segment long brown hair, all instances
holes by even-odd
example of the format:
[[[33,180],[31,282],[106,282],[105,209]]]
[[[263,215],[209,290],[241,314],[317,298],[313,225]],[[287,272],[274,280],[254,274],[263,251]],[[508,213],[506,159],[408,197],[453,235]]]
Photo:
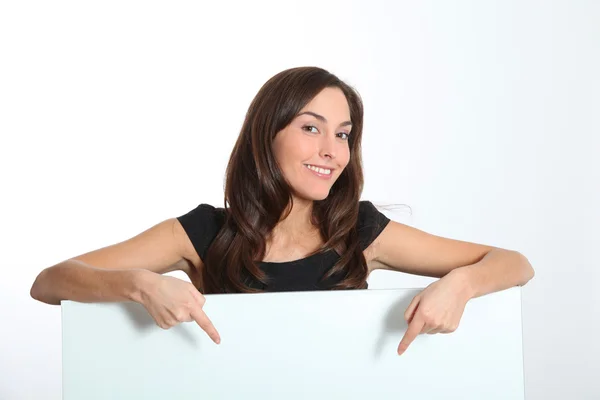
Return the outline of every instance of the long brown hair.
[[[268,285],[268,277],[256,264],[263,259],[266,249],[266,239],[277,223],[288,215],[292,208],[292,190],[279,167],[272,150],[272,143],[277,133],[290,124],[303,107],[325,88],[335,87],[342,90],[348,103],[352,125],[349,137],[350,161],[331,189],[327,198],[313,203],[312,223],[318,226],[325,243],[315,253],[333,250],[342,255],[324,279],[341,272],[343,279],[332,289],[366,288],[367,265],[358,241],[357,223],[360,197],[363,189],[363,176],[361,152],[361,141],[363,122],[363,103],[357,91],[326,70],[316,67],[297,67],[280,72],[268,80],[261,88],[251,103],[227,165],[224,197],[225,223],[209,248],[204,261],[203,284],[204,293],[253,292],[262,291],[246,285],[247,279],[253,279]]]

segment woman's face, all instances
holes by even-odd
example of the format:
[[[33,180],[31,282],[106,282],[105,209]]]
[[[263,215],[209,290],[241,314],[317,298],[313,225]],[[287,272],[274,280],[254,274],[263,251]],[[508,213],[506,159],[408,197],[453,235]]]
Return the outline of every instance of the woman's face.
[[[349,162],[350,156],[348,138],[352,128],[348,103],[342,91],[337,88],[327,88],[322,91],[306,105],[289,125],[277,133],[273,142],[273,149],[275,157],[286,179],[294,191],[294,195],[307,200],[322,200],[327,197],[331,188]]]

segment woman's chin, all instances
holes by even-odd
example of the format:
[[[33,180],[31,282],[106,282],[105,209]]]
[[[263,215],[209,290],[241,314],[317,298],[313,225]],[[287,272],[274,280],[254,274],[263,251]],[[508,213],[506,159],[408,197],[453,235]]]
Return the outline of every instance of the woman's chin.
[[[315,201],[319,201],[323,200],[327,198],[329,194],[329,191],[323,191],[325,192],[313,193],[311,199]]]
[[[307,200],[315,201],[319,201],[323,200],[327,198],[329,194],[329,190],[304,190],[302,191],[297,191],[297,195],[301,198]]]

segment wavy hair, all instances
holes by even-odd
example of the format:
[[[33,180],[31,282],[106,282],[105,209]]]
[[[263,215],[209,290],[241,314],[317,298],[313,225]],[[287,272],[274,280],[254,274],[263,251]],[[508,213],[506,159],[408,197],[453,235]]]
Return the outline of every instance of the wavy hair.
[[[352,127],[349,139],[350,161],[332,187],[327,198],[313,202],[312,223],[318,227],[325,243],[312,254],[334,250],[341,256],[334,266],[323,279],[339,274],[343,277],[332,289],[365,288],[368,271],[365,258],[359,245],[357,227],[359,201],[363,188],[363,176],[361,152],[361,140],[363,124],[363,103],[357,91],[328,71],[317,67],[298,67],[285,70],[272,77],[262,86],[249,106],[245,119],[229,160],[226,171],[224,201],[225,223],[208,249],[204,262],[203,279],[203,293],[246,293],[263,291],[247,285],[249,278],[268,286],[269,278],[256,264],[263,259],[266,249],[266,239],[278,222],[288,216],[293,206],[292,190],[277,163],[271,146],[276,134],[290,124],[304,106],[325,88],[338,87],[344,94],[349,106]]]

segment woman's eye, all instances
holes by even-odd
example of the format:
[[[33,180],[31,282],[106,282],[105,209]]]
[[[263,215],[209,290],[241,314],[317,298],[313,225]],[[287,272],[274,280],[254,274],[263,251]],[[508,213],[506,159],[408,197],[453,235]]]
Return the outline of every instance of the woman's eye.
[[[312,133],[318,133],[318,128],[314,127],[316,126],[308,125],[306,125],[302,127],[302,129],[310,131]],[[341,132],[336,135],[344,135],[346,136],[341,138],[345,141],[349,140],[349,134],[345,132]],[[310,129],[315,129],[315,131],[311,131],[312,130]]]
[[[314,126],[308,125],[307,125],[302,128],[306,130],[308,128],[310,130],[312,128],[316,129],[314,130],[318,129]]]

